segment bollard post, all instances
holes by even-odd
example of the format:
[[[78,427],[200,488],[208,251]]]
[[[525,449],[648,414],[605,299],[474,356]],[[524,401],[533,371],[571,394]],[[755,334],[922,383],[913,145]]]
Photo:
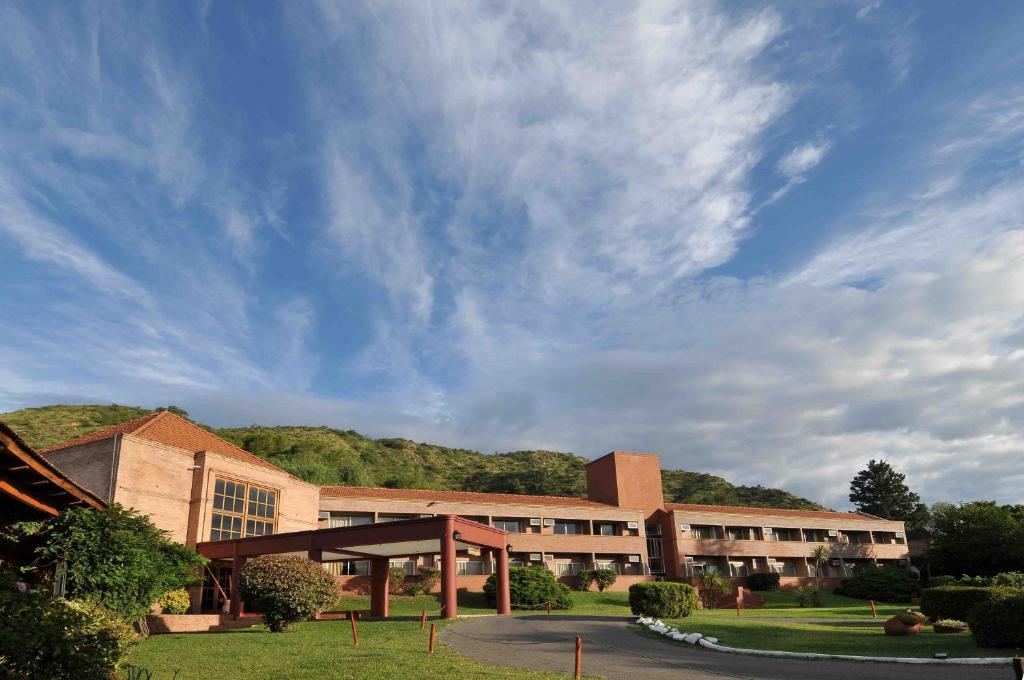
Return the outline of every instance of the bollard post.
[[[436,623],[431,623],[429,639],[428,650],[429,654],[433,654],[435,646],[436,628]]]
[[[350,611],[350,619],[354,646],[359,646],[359,640],[358,636],[356,619],[356,615],[355,611]]]
[[[575,642],[575,655],[574,676],[574,680],[580,680],[582,672],[582,638],[577,635]]]
[[[873,618],[877,618],[877,614],[875,602],[874,600],[869,600],[869,604],[872,612],[872,616]]]
[[[420,624],[420,630],[424,629],[427,618],[426,610],[424,609],[423,608],[422,612]]]
[[[737,587],[736,598],[736,615],[739,616],[741,615],[741,611],[743,598],[743,591],[742,587]]]
[[[546,606],[546,610],[548,616],[549,614],[550,616],[552,607],[550,601],[547,601]]]
[[[1017,657],[1012,658],[1012,667],[1014,671],[1016,680],[1024,680],[1024,659]]]

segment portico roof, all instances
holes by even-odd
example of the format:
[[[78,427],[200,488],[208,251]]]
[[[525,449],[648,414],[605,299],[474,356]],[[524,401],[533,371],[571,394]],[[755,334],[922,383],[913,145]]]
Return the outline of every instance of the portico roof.
[[[210,559],[244,558],[268,554],[308,554],[319,550],[323,562],[350,559],[365,559],[439,554],[442,550],[442,539],[448,531],[458,535],[455,544],[457,550],[464,550],[471,546],[505,550],[508,544],[508,532],[457,516],[447,515],[434,517],[345,527],[329,528],[199,543],[196,548],[198,553]]]

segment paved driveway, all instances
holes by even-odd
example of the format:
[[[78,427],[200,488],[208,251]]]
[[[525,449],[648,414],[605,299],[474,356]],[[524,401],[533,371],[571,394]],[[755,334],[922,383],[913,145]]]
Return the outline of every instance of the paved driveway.
[[[627,628],[632,619],[616,617],[539,616],[519,617],[482,617],[463,620],[444,630],[442,639],[461,653],[494,665],[567,673],[573,670],[575,635],[583,635],[583,672],[613,680],[667,679],[680,680],[721,680],[726,677],[757,680],[1011,680],[1014,676],[1010,667],[986,667],[925,665],[772,659],[721,653],[643,636]],[[625,649],[640,655],[628,654]]]

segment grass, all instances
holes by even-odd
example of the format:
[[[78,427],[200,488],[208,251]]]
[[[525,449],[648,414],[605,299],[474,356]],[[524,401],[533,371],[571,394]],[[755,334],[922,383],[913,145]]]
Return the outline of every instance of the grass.
[[[946,652],[951,657],[1013,656],[1012,650],[995,650],[977,647],[970,634],[935,634],[928,625],[916,636],[898,637],[886,636],[881,626],[884,619],[850,622],[809,622],[767,621],[762,619],[737,617],[726,619],[705,616],[699,613],[683,619],[674,620],[669,623],[685,632],[699,632],[704,635],[718,638],[720,644],[739,648],[854,655],[881,656],[930,657],[937,652]]]
[[[790,590],[756,593],[764,598],[764,607],[760,609],[744,609],[742,617],[801,618],[854,618],[873,619],[868,601],[841,596],[825,590],[821,593],[822,607],[800,607],[794,591]],[[876,603],[876,609],[879,619],[889,618],[896,613],[908,608],[909,604],[898,604]],[[735,609],[702,610],[701,615],[707,617],[736,618]]]
[[[160,635],[151,637],[131,653],[127,663],[152,671],[152,680],[201,680],[237,677],[255,680],[289,680],[331,678],[416,678],[420,679],[481,678],[548,680],[565,676],[489,666],[464,657],[439,642],[433,655],[427,653],[428,631],[419,629],[419,622],[403,621],[360,622],[359,627],[360,647],[353,646],[348,621],[321,621],[297,624],[285,633],[273,634],[260,627],[235,631]]]
[[[608,615],[631,616],[627,592],[573,592],[574,606],[568,610],[553,610],[551,614],[594,615]],[[430,616],[439,613],[441,604],[439,594],[421,596],[408,596],[400,595],[392,596],[390,602],[390,616],[420,616],[425,608]],[[482,592],[458,591],[458,612],[459,616],[474,615],[492,615],[496,612],[493,606],[488,605]],[[334,610],[370,610],[369,596],[347,595],[339,598],[334,605]],[[537,611],[513,610],[513,615],[537,614]]]

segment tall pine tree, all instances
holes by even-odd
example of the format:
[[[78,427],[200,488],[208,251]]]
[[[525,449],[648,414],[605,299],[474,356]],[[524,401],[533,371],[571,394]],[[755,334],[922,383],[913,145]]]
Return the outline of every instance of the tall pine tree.
[[[905,482],[905,475],[896,471],[885,461],[872,459],[866,468],[858,473],[851,482],[849,500],[862,512],[886,519],[905,521],[909,530],[923,526],[928,520],[928,511],[918,495],[909,489]]]

